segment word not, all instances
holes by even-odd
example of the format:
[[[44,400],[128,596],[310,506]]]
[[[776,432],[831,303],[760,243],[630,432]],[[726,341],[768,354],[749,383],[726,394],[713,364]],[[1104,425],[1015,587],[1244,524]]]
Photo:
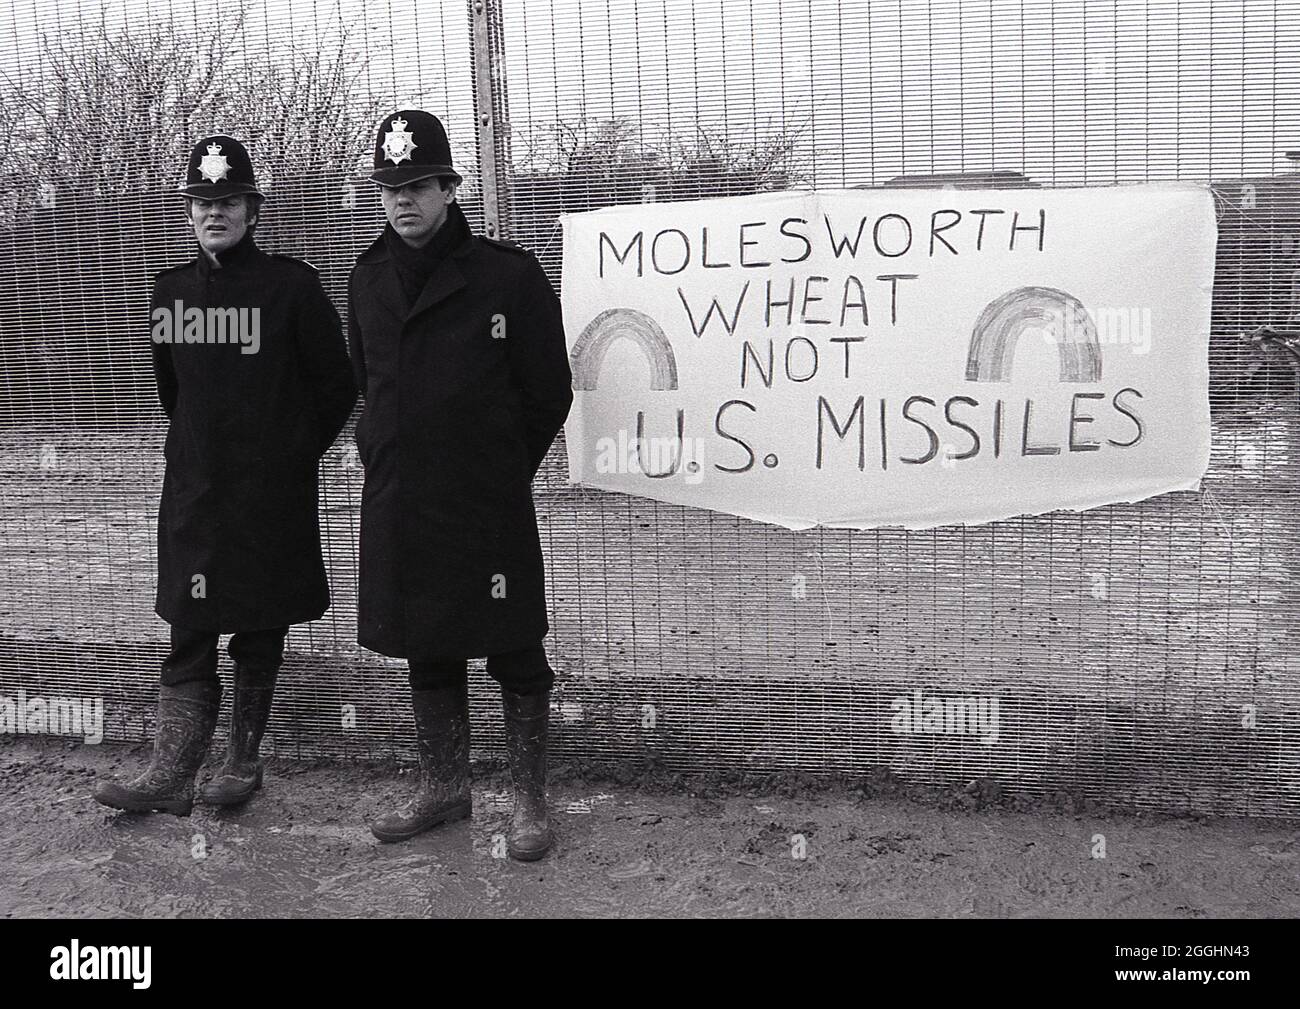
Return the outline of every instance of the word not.
[[[241,344],[241,354],[256,354],[260,348],[260,308],[211,307],[204,309],[196,307],[185,308],[182,301],[176,300],[172,307],[160,307],[153,310],[151,317],[153,324],[151,336],[154,344]]]
[[[73,939],[68,946],[52,947],[50,954],[52,962],[49,973],[52,980],[131,980],[133,989],[148,989],[151,983],[151,946],[125,946],[87,946],[82,948],[77,940]]]
[[[994,745],[998,740],[1000,731],[999,716],[999,700],[995,697],[961,697],[923,696],[923,691],[918,687],[910,698],[906,695],[893,699],[890,707],[895,713],[891,721],[891,730],[901,734],[948,734],[980,736],[983,745]]]
[[[44,698],[39,696],[27,697],[25,690],[19,689],[17,697],[0,696],[0,734],[21,734],[82,736],[85,743],[98,745],[103,739],[103,698]]]

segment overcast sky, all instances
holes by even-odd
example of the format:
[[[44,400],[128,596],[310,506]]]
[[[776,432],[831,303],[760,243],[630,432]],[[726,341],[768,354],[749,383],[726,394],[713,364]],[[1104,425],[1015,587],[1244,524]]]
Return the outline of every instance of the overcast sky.
[[[858,0],[504,0],[510,119],[520,152],[526,139],[562,118],[622,116],[639,125],[646,143],[661,144],[668,133],[686,137],[697,122],[742,144],[785,128],[798,133],[798,155],[808,183],[832,186],[877,182],[903,172],[1010,169],[1056,184],[1131,182],[1147,178],[1204,178],[1269,173],[1287,168],[1281,152],[1300,148],[1300,5],[1269,0],[1184,0],[1172,2],[1005,0]],[[252,59],[276,59],[293,47],[338,46],[340,22],[351,27],[350,43],[369,58],[371,89],[415,100],[446,116],[459,150],[473,148],[468,6],[460,0],[250,2],[241,46]],[[232,5],[170,0],[82,3],[75,0],[8,0],[0,20],[0,67],[13,78],[41,74],[36,38],[43,31],[70,40],[102,19],[126,31],[161,18],[206,31],[234,17]]]

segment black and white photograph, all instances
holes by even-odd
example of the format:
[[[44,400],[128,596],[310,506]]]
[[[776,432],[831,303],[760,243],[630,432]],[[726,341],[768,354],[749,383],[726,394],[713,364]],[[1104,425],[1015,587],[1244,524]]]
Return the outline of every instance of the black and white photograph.
[[[1300,918],[1300,333],[1300,6],[1271,0],[366,0],[4,0],[0,5],[0,918],[66,922],[193,920],[216,943],[246,919],[692,919],[1053,920],[1089,920],[1094,950],[1056,953],[1114,989],[1169,981],[1241,992],[1279,977],[1245,923]],[[68,929],[20,967],[38,981],[108,980],[148,988],[149,960]]]

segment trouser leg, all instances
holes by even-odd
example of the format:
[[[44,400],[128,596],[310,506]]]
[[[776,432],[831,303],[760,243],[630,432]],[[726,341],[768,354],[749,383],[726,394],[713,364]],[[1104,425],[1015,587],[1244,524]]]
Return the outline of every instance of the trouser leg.
[[[486,663],[488,674],[504,688],[517,695],[526,696],[549,692],[554,683],[554,674],[548,662],[543,643],[539,643],[520,649],[488,656]]]
[[[467,681],[467,659],[426,660],[408,660],[408,679],[412,692],[458,687]]]
[[[272,673],[278,670],[282,662],[285,642],[289,628],[285,626],[271,629],[237,632],[231,636],[227,651],[237,668],[243,668],[260,673],[268,671]]]
[[[162,665],[160,678],[162,684],[173,687],[190,682],[218,682],[217,671],[217,649],[219,638],[218,633],[172,625],[170,631],[170,650]]]

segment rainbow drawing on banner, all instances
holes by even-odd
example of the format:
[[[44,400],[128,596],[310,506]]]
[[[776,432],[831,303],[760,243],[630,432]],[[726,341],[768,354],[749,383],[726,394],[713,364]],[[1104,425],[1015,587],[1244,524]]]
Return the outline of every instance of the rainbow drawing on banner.
[[[1100,382],[1102,372],[1101,346],[1094,321],[1080,300],[1065,292],[1051,287],[1027,286],[1014,289],[991,301],[979,316],[971,335],[965,376],[969,381],[1009,382],[1016,351],[1021,337],[1029,329],[1050,329],[1058,350],[1061,382]]]
[[[650,390],[658,391],[678,389],[678,380],[676,359],[671,345],[661,327],[649,316],[633,309],[615,308],[600,312],[584,329],[574,346],[571,355],[574,389],[589,391],[596,389],[598,375],[606,353],[615,340],[622,337],[629,339],[643,351],[651,368]]]

